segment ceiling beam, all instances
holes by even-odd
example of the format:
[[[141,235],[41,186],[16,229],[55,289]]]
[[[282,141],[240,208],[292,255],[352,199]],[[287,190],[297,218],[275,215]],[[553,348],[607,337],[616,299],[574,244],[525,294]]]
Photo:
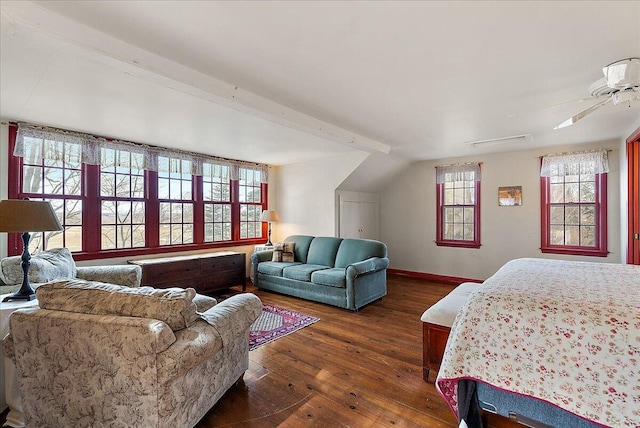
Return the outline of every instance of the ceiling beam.
[[[388,144],[366,137],[282,105],[243,89],[160,56],[101,32],[95,29],[29,2],[2,2],[2,16],[3,36],[34,38],[40,43],[46,43],[71,53],[114,68],[120,71],[225,107],[337,143],[372,153],[389,153],[391,148]]]

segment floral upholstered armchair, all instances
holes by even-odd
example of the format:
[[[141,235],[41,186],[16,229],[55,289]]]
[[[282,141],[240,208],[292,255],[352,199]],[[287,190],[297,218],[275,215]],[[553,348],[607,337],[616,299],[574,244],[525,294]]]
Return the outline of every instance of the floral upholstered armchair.
[[[77,266],[68,248],[54,248],[34,254],[31,258],[31,265],[29,271],[29,279],[34,290],[40,285],[51,281],[76,278],[115,284],[130,287],[140,287],[142,272],[140,266],[134,265],[88,266]],[[4,257],[0,262],[0,294],[12,293],[18,290],[23,280],[23,272],[21,264],[21,256]]]
[[[3,340],[4,356],[15,362],[26,427],[41,427],[193,427],[235,382],[241,379],[248,367],[249,343],[249,328],[262,311],[261,299],[250,293],[235,295],[219,303],[214,298],[198,295],[193,288],[156,289],[151,287],[132,288],[75,279],[44,284],[35,290],[40,308],[16,310],[10,317],[10,334]]]

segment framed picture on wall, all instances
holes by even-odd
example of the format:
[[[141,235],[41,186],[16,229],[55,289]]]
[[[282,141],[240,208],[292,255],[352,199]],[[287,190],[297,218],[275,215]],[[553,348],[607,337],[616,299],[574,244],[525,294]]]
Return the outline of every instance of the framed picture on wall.
[[[507,187],[499,187],[498,198],[499,206],[518,206],[522,205],[522,186],[509,186]]]

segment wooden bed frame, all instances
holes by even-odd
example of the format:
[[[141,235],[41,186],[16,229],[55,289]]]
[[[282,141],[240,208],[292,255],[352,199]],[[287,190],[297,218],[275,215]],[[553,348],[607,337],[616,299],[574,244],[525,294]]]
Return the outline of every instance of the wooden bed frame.
[[[438,372],[444,354],[447,341],[451,329],[449,327],[423,322],[423,379],[428,382],[431,368]]]

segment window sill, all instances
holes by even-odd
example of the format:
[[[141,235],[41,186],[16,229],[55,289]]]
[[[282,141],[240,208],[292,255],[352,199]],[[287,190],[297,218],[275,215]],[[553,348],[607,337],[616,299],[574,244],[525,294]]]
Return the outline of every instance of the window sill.
[[[582,256],[607,257],[609,252],[605,250],[584,248],[578,247],[544,247],[540,249],[542,253],[555,254]]]
[[[253,246],[265,243],[265,238],[257,238],[240,241],[229,241],[216,243],[196,244],[190,244],[166,246],[122,249],[104,250],[97,252],[73,252],[72,255],[75,261],[81,261],[105,259],[121,257],[126,257],[147,255],[169,253],[173,253],[212,249],[212,250],[223,249],[232,247]]]
[[[435,241],[436,245],[439,246],[453,247],[464,248],[474,248],[476,249],[481,247],[481,244],[479,242],[471,241],[458,241],[448,240],[445,240],[441,241]]]

